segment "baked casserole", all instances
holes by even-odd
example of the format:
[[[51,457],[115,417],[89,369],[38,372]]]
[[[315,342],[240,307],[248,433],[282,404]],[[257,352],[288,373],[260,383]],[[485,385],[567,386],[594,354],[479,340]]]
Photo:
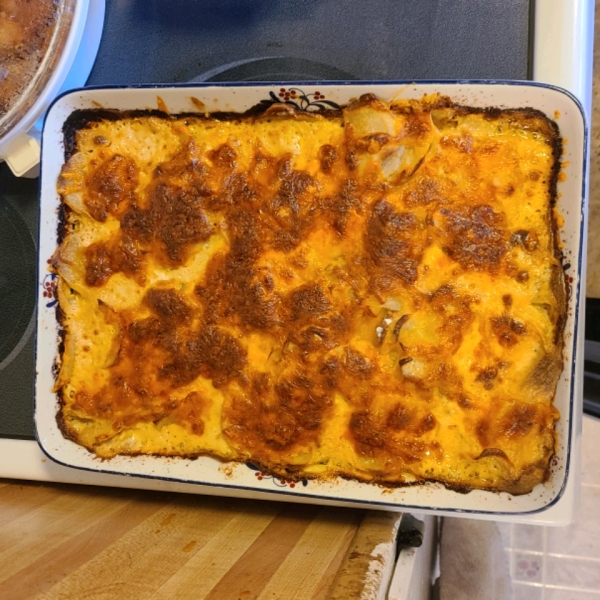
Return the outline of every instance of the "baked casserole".
[[[458,491],[476,488],[524,494],[548,477],[559,413],[552,404],[561,368],[566,299],[555,204],[561,142],[556,124],[536,109],[467,108],[438,95],[385,103],[368,94],[338,110],[306,112],[280,102],[243,114],[168,114],[157,111],[86,111],[74,113],[65,126],[66,161],[58,184],[62,205],[60,244],[51,263],[58,276],[59,318],[63,328],[55,389],[60,399],[59,424],[64,435],[106,460],[120,454],[194,457],[206,454],[227,461],[248,462],[285,479],[344,477],[391,486],[436,481]]]

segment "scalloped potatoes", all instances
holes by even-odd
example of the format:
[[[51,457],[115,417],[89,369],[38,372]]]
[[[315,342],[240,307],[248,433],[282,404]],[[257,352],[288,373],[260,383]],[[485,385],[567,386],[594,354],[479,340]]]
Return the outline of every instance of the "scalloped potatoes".
[[[560,373],[565,296],[552,211],[561,145],[555,125],[536,110],[468,109],[439,96],[387,104],[367,95],[339,112],[305,114],[276,104],[260,116],[88,113],[76,132],[58,186],[66,209],[62,241],[54,259],[64,331],[62,362],[56,385],[62,406],[59,418],[64,434],[106,459],[117,454],[210,455],[226,460],[249,461],[283,477],[344,477],[395,485],[430,480],[458,489],[478,488],[526,494],[546,476],[554,447],[554,390]]]

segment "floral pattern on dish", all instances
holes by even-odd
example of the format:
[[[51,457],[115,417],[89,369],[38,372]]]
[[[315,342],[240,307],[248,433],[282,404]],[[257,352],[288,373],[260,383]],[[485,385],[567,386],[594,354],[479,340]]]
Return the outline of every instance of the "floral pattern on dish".
[[[43,291],[42,294],[43,297],[48,299],[45,305],[47,309],[48,308],[52,308],[56,306],[58,302],[56,295],[57,277],[56,273],[48,273],[44,278],[42,282]]]
[[[260,470],[260,468],[256,466],[251,463],[246,463],[249,468],[254,471],[255,476],[258,481],[271,480],[275,486],[282,488],[288,487],[291,488],[295,488],[297,484],[302,484],[303,487],[305,487],[309,484],[307,479],[295,480],[291,480],[272,476]]]
[[[268,100],[261,100],[260,106],[267,108],[275,104],[285,104],[293,106],[299,110],[306,112],[322,112],[333,109],[340,110],[340,105],[332,101],[325,99],[325,95],[318,91],[310,93],[306,93],[299,88],[294,87],[288,88],[281,87],[277,93],[270,91]]]

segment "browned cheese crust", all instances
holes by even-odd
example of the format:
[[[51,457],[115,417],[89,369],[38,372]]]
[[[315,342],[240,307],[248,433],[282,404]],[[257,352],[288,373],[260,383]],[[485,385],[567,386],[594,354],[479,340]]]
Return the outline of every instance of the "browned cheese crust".
[[[457,490],[477,488],[525,494],[547,477],[555,445],[553,399],[562,364],[562,335],[566,304],[554,207],[561,144],[556,125],[536,110],[468,109],[439,96],[387,104],[366,95],[341,111],[311,115],[277,105],[260,114],[212,116],[98,112],[76,113],[66,127],[67,159],[58,185],[65,211],[53,267],[60,276],[58,289],[64,336],[56,390],[61,400],[60,425],[66,436],[106,459],[118,454],[209,455],[228,461],[251,462],[282,477],[348,478],[396,486],[434,480]]]

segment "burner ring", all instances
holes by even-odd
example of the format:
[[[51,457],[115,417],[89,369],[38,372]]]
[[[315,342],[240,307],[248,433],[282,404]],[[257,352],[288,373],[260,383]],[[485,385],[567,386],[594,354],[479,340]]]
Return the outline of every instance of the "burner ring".
[[[237,61],[216,67],[194,78],[193,82],[276,81],[332,81],[357,80],[358,78],[344,71],[326,64],[301,58],[289,57],[256,57]]]
[[[33,328],[33,316],[35,311],[36,269],[36,251],[34,242],[25,222],[19,213],[9,202],[5,201],[0,206],[0,238],[2,242],[0,250],[0,310],[2,314],[0,321],[0,370],[7,366],[16,356],[29,337]]]

